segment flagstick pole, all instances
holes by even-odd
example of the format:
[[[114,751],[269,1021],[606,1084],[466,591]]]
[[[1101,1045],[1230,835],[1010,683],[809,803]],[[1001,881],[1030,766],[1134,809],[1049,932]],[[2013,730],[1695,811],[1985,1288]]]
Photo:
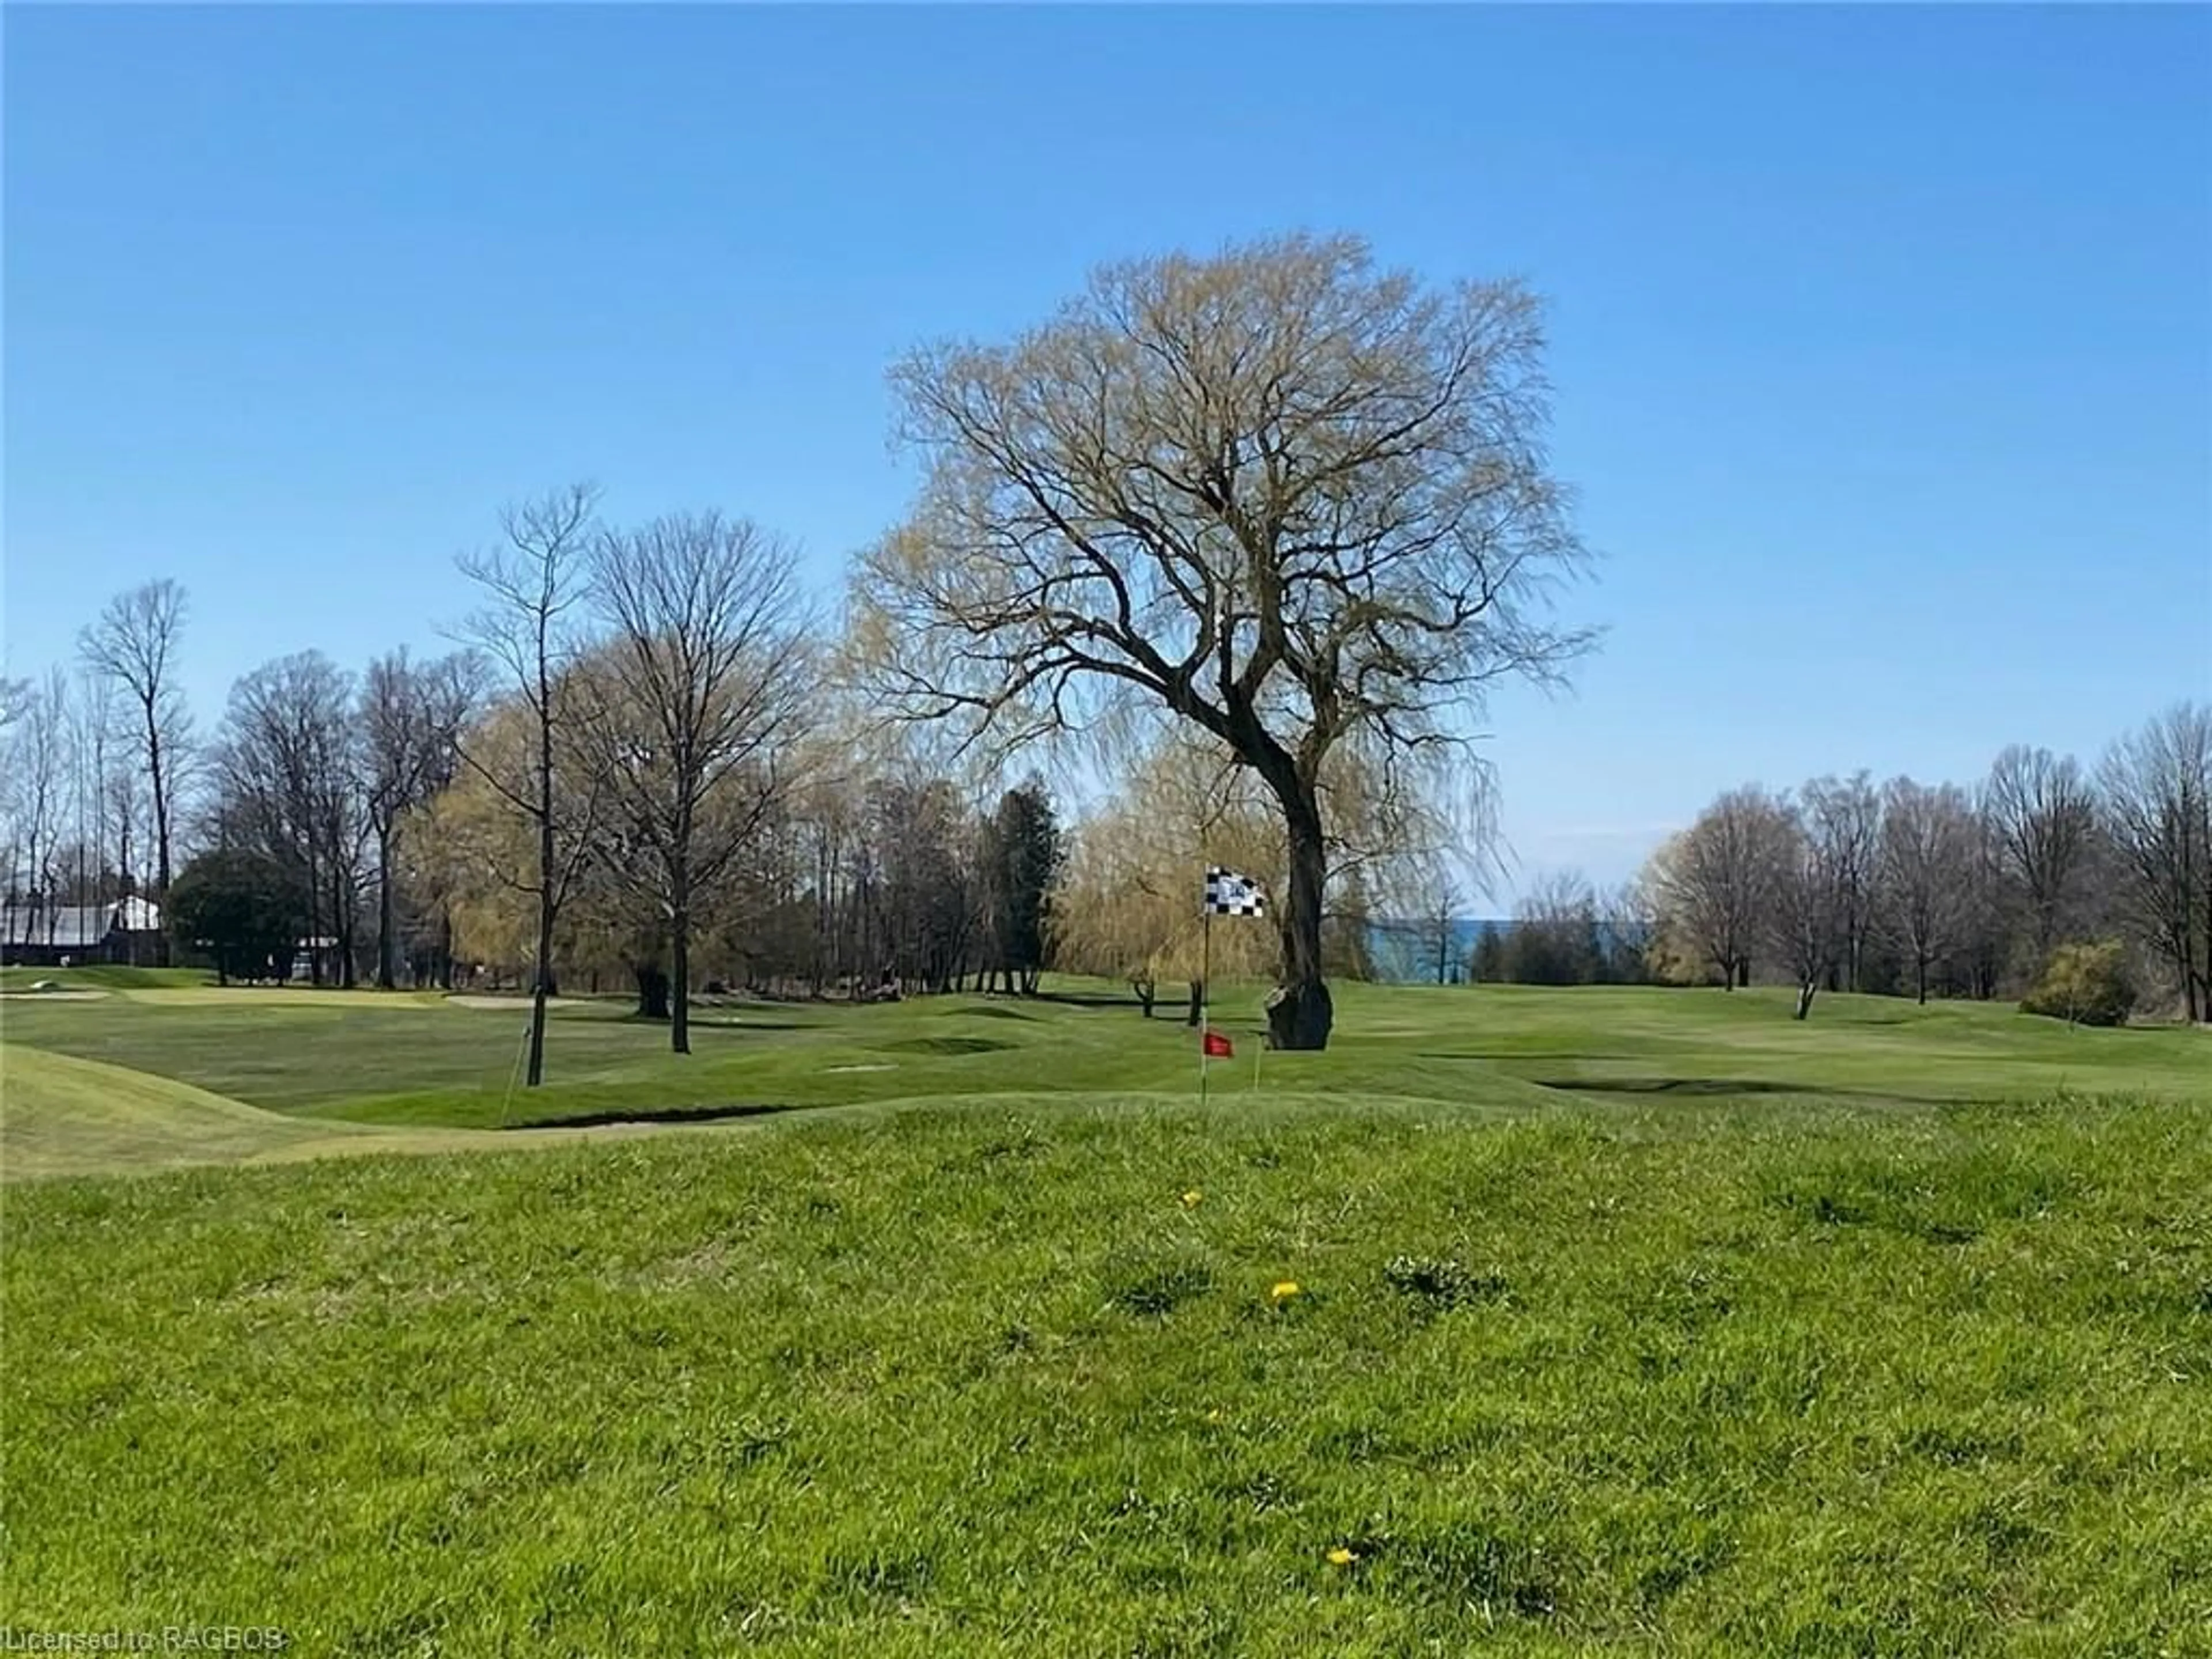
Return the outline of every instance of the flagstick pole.
[[[1200,1041],[1200,1104],[1206,1103],[1208,1079],[1207,1003],[1210,994],[1210,927],[1212,907],[1209,901],[1202,915],[1202,949],[1199,1003]]]

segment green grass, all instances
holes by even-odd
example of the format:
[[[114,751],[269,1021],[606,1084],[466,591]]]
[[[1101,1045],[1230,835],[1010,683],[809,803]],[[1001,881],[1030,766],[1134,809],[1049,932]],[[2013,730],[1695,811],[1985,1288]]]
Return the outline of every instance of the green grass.
[[[129,1170],[151,1170],[193,1163],[241,1161],[362,1132],[331,1131],[252,1108],[174,1080],[88,1060],[19,1048],[9,1050],[0,1068],[0,1087],[5,1087],[4,1167],[10,1179]]]
[[[465,1008],[434,996],[209,988],[45,1003],[25,998],[0,1006],[7,1040],[174,1077],[270,1110],[381,1123],[486,1127],[634,1111],[801,1105],[1018,1091],[1190,1092],[1197,1084],[1193,1039],[1179,1018],[1140,1019],[1132,1006],[1103,1000],[1024,1004],[962,996],[892,1005],[750,1004],[700,1012],[690,1058],[669,1055],[665,1027],[629,1019],[620,1002],[562,1007],[550,1020],[547,1089],[512,1090],[527,1010]],[[1323,1054],[1260,1054],[1258,989],[1224,990],[1216,1020],[1237,1038],[1237,1058],[1214,1069],[1216,1088],[1249,1091],[1258,1057],[1261,1088],[1343,1096],[1553,1102],[1564,1091],[1601,1097],[1661,1088],[1678,1095],[1787,1095],[1812,1101],[1917,1103],[2033,1097],[2057,1089],[2201,1092],[2212,1062],[2212,1033],[2172,1029],[2074,1030],[1999,1007],[1824,997],[1811,1023],[1790,1020],[1787,993],[1344,987],[1341,1036]]]
[[[97,964],[68,969],[29,967],[0,968],[0,991],[24,991],[39,983],[51,981],[66,988],[127,989],[194,987],[213,983],[213,975],[203,970]]]
[[[1266,1057],[1255,1093],[1243,1044],[1201,1110],[1187,1032],[1121,1009],[953,1001],[878,1009],[746,1009],[687,1066],[653,1052],[664,1033],[582,1008],[556,1022],[562,1103],[780,1097],[873,1103],[505,1155],[453,1151],[8,1185],[0,1213],[0,1299],[7,1340],[0,1622],[27,1629],[278,1624],[313,1655],[734,1653],[916,1655],[2199,1655],[2212,1639],[2212,1033],[2075,1032],[2005,1012],[1824,1000],[1806,1027],[1776,998],[1647,993],[1352,990],[1330,1054]],[[143,1002],[116,999],[6,1010],[9,1152],[27,1042],[194,1067],[289,1131],[331,1134],[344,1115],[477,1121],[503,1089],[512,1018],[448,1007]]]
[[[11,1181],[127,1172],[135,1174],[197,1165],[267,1162],[338,1156],[518,1149],[574,1140],[580,1132],[551,1127],[506,1136],[479,1130],[397,1127],[309,1121],[272,1113],[171,1079],[94,1061],[16,1047],[0,1054],[0,1176]]]

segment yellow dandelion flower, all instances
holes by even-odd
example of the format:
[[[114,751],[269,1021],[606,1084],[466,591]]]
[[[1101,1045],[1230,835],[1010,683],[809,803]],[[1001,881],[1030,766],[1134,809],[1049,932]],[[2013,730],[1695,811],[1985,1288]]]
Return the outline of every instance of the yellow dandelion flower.
[[[1190,1189],[1182,1194],[1182,1203],[1186,1209],[1196,1207],[1201,1201],[1202,1194],[1198,1189]]]
[[[1276,1304],[1280,1304],[1302,1294],[1301,1286],[1294,1281],[1286,1280],[1276,1283],[1271,1289],[1271,1297]]]
[[[1340,1566],[1347,1565],[1358,1559],[1356,1553],[1349,1548],[1340,1546],[1328,1551],[1326,1558],[1331,1565]]]

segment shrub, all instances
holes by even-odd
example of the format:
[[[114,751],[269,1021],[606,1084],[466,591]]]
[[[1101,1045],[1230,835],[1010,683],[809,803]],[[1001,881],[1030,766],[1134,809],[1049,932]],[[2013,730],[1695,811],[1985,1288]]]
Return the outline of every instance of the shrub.
[[[2066,1018],[2071,1023],[2114,1027],[2124,1024],[2136,1005],[2136,989],[2129,973],[2123,946],[2115,941],[2062,945],[2052,953],[2038,981],[2020,1005],[2024,1012]]]

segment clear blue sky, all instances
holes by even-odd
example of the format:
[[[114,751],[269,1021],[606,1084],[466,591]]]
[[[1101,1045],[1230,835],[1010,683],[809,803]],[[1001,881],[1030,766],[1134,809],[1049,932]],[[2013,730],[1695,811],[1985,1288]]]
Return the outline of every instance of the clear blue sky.
[[[737,8],[46,9],[5,8],[6,617],[8,671],[35,672],[113,589],[169,574],[193,597],[185,680],[204,723],[256,662],[313,645],[351,666],[400,641],[426,647],[467,601],[451,557],[488,536],[501,501],[583,474],[603,481],[611,516],[718,504],[795,536],[822,581],[901,514],[913,474],[890,450],[886,364],[941,333],[1003,334],[1046,313],[1099,260],[1293,228],[1365,233],[1384,258],[1440,276],[1523,273],[1551,298],[1557,459],[1604,564],[1571,603],[1613,631],[1571,698],[1501,697],[1492,720],[1512,846],[1530,869],[1575,862],[1610,880],[1723,786],[1855,768],[1966,779],[2015,738],[2083,754],[2175,697],[2212,696],[2212,20],[2204,8],[773,9]]]

